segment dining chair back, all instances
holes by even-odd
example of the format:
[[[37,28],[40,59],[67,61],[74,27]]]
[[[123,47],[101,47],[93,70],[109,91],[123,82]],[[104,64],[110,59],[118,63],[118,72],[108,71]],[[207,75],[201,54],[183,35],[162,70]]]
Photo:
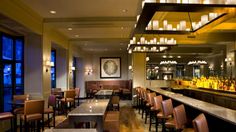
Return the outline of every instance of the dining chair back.
[[[24,111],[24,115],[26,115],[38,113],[43,114],[44,110],[44,100],[27,100],[29,101],[25,101]]]
[[[29,94],[26,94],[22,95],[13,95],[13,101],[16,101],[21,100],[19,101],[29,100]]]

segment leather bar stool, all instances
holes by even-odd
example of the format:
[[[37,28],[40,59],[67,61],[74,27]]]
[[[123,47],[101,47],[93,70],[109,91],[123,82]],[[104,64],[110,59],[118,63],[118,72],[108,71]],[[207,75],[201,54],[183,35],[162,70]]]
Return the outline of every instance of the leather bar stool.
[[[147,93],[147,100],[145,112],[145,123],[147,123],[147,121],[148,115],[150,118],[151,112],[151,107],[155,106],[154,105],[154,96],[156,96],[156,93],[154,92],[150,93]]]
[[[48,98],[48,108],[45,108],[44,110],[44,114],[47,114],[48,118],[48,126],[50,129],[50,119],[49,115],[52,114],[53,122],[53,127],[55,127],[55,118],[56,104],[56,96],[54,95],[50,95]]]
[[[158,120],[156,114],[157,116],[157,113],[161,112],[161,103],[163,100],[162,95],[158,95],[158,96],[153,97],[153,101],[154,103],[152,108],[151,106],[151,111],[153,111],[149,114],[151,114],[150,117],[149,131],[151,131],[151,126],[153,123],[152,122],[152,118],[155,117],[156,123],[155,121],[156,127],[156,132],[158,131]]]
[[[0,113],[0,121],[7,120],[11,119],[10,120],[11,124],[11,131],[14,131],[14,127],[13,123],[14,115],[10,112],[2,112],[4,113]]]
[[[173,112],[175,123],[176,121],[175,125],[175,129],[176,131],[189,132],[194,132],[193,128],[187,128],[187,123],[188,123],[186,115],[185,108],[183,104],[182,104],[178,106],[173,109]]]
[[[29,101],[25,101],[24,109],[24,113],[25,114],[21,115],[20,120],[20,132],[22,132],[22,121],[24,121],[24,130],[25,128],[24,132],[27,131],[25,132],[29,131],[29,124],[30,122],[34,122],[37,121],[37,129],[40,130],[41,126],[43,131],[44,131],[44,100],[27,100]]]
[[[166,131],[166,127],[167,128],[171,130],[175,128],[176,123],[174,119],[173,118],[173,107],[172,100],[170,99],[166,99],[168,100],[165,100],[161,102],[162,110],[164,118],[162,119],[164,119],[162,123],[163,123],[163,128],[162,126],[163,131]]]
[[[194,129],[195,132],[209,132],[208,124],[205,116],[202,112],[201,114],[196,117],[193,121],[193,125]]]
[[[145,89],[142,93],[142,119],[144,114],[145,114],[146,110],[147,96],[148,93],[150,93],[150,91]],[[146,122],[145,121],[145,123],[146,123]]]
[[[140,115],[141,108],[142,110],[142,105],[143,93],[142,93],[144,90],[144,88],[140,87],[138,91],[139,93],[139,95],[138,102],[139,100],[138,105],[138,112]]]

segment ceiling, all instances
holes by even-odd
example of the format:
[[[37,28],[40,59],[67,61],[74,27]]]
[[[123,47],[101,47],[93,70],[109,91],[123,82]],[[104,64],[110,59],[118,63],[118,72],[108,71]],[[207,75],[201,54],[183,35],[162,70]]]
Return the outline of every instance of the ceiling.
[[[91,52],[115,51],[127,52],[127,45],[133,36],[134,26],[136,23],[136,17],[139,13],[140,15],[142,0],[68,0],[19,0],[22,2],[44,18],[44,23],[53,26],[57,30],[69,38],[72,44],[78,45],[82,50]],[[158,37],[172,37],[176,39],[179,44],[187,45],[186,48],[182,48],[182,45],[174,48],[178,50],[171,50],[172,54],[180,54],[187,50],[191,51],[190,48],[196,48],[196,45],[207,45],[213,49],[229,43],[234,42],[236,30],[236,23],[235,10],[231,17],[212,26],[205,32],[187,35],[174,35],[148,34],[150,35],[139,34],[136,36],[146,36],[147,38]],[[171,21],[175,23],[183,19],[189,20],[188,13],[170,12],[156,12],[153,18],[161,21],[166,20]],[[190,13],[191,20],[195,21],[199,21],[199,16],[205,13],[210,13],[208,12],[201,12],[199,13]],[[56,14],[50,14],[51,10],[56,11]],[[209,50],[209,53],[214,53],[215,50]],[[190,55],[193,53],[185,53],[185,55]],[[69,27],[73,30],[68,30]]]
[[[44,23],[54,26],[56,30],[62,33],[66,36],[71,40],[73,44],[80,46],[83,50],[88,51],[114,51],[112,50],[121,51],[126,51],[127,45],[135,24],[136,22],[136,17],[140,9],[141,0],[68,0],[70,1],[64,0],[20,0],[35,11],[44,18]],[[51,14],[50,12],[51,10],[56,11],[56,14]],[[68,30],[68,28],[72,28],[72,30]]]

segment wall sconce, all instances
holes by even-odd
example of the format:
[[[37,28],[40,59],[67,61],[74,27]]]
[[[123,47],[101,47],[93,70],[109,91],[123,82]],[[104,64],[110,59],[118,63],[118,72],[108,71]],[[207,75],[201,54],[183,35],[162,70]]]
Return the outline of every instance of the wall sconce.
[[[71,69],[73,71],[76,69],[74,68],[76,67],[72,66]]]
[[[47,60],[45,65],[46,67],[46,72],[48,72],[49,68],[50,67],[54,66],[54,62],[52,62],[48,60],[48,62]]]
[[[89,69],[85,70],[85,74],[90,75],[91,75],[93,71],[90,67]]]
[[[132,66],[130,64],[128,68],[130,70],[132,70]]]

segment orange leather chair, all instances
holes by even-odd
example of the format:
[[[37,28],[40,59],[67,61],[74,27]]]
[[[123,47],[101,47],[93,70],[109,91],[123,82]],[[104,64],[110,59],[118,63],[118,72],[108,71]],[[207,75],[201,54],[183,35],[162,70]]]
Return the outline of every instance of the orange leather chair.
[[[204,114],[203,113],[199,115],[193,120],[193,124],[194,130],[196,132],[209,132],[208,124],[206,118]]]

